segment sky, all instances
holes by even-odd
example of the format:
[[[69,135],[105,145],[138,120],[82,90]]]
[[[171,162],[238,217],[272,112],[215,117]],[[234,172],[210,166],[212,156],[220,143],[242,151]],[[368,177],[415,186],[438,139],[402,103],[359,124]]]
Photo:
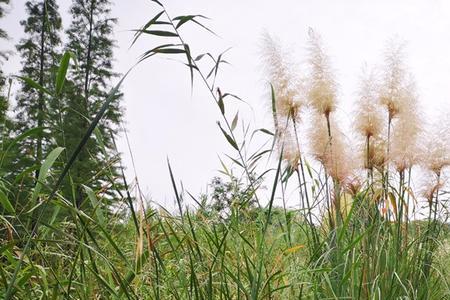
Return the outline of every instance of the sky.
[[[170,15],[201,14],[211,18],[203,22],[218,35],[211,34],[199,27],[182,28],[181,33],[195,55],[206,51],[216,55],[229,48],[225,56],[230,65],[223,66],[217,81],[222,90],[236,94],[249,104],[232,101],[226,105],[231,118],[238,109],[242,119],[254,128],[271,128],[271,118],[268,112],[267,85],[263,77],[261,59],[262,33],[266,31],[280,40],[284,48],[298,64],[298,72],[303,72],[309,27],[322,36],[339,84],[339,115],[346,123],[352,110],[352,104],[357,98],[358,80],[363,65],[374,66],[381,64],[387,40],[394,37],[406,42],[406,62],[416,81],[421,105],[430,118],[448,105],[450,94],[450,2],[445,0],[385,0],[377,1],[355,0],[337,1],[323,0],[269,1],[262,0],[228,1],[206,0],[173,0],[164,2]],[[127,177],[131,180],[137,174],[142,189],[148,199],[165,206],[172,206],[174,199],[167,164],[169,158],[177,181],[182,181],[185,189],[196,195],[206,191],[208,182],[222,169],[218,158],[233,152],[221,134],[216,122],[220,119],[220,113],[202,82],[196,79],[191,92],[188,69],[178,61],[164,58],[153,58],[135,67],[123,84],[125,116],[124,122],[135,163],[134,170],[124,134],[119,139],[119,149],[123,154]],[[115,0],[112,13],[119,21],[116,29],[115,70],[123,74],[136,62],[140,54],[160,42],[147,35],[130,48],[133,34],[132,29],[137,29],[159,12],[157,5],[148,0]],[[0,21],[0,26],[8,32],[11,38],[8,42],[2,41],[1,48],[12,50],[23,34],[19,21],[25,18],[23,0],[12,0],[8,15]],[[6,74],[15,74],[20,67],[20,60],[16,54],[3,66]],[[59,0],[59,4],[65,28],[69,25],[68,11],[71,0]]]

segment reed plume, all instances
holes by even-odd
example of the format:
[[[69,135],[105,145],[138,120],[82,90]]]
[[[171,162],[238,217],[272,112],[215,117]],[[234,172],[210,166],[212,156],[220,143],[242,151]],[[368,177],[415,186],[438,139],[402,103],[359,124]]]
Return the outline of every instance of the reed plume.
[[[314,124],[311,128],[309,138],[311,142],[311,150],[313,155],[324,167],[328,175],[330,175],[333,179],[339,183],[345,183],[351,176],[355,167],[354,162],[356,161],[350,157],[351,150],[345,140],[345,136],[339,128],[334,118],[330,118],[331,127],[331,134],[333,138],[332,143],[330,141],[326,120],[321,116],[317,114],[314,114],[312,124]]]
[[[296,126],[301,120],[301,112],[305,104],[304,98],[304,88],[302,80],[295,76],[291,68],[293,64],[290,60],[288,55],[283,53],[279,43],[272,38],[269,34],[265,33],[263,37],[264,46],[263,53],[263,59],[265,63],[265,69],[268,79],[272,86],[274,95],[272,106],[272,110],[277,139],[277,143],[280,153],[282,150],[282,157],[289,165],[295,169],[298,167],[301,158],[299,144],[297,139]]]
[[[264,47],[263,52],[263,57],[266,75],[274,90],[275,101],[273,111],[277,115],[274,115],[279,121],[284,119],[285,123],[288,119],[294,122],[299,122],[301,110],[304,106],[304,89],[302,80],[295,76],[292,70],[292,66],[293,64],[286,53],[283,53],[279,43],[272,38],[269,34],[265,33],[263,36]],[[283,123],[275,122],[279,126],[283,126]],[[278,128],[276,129],[284,130],[284,128]]]
[[[404,99],[406,100],[403,107],[399,112],[397,116],[397,121],[393,127],[391,148],[389,158],[392,162],[398,172],[402,172],[418,163],[420,159],[418,139],[421,131],[421,120],[415,92],[414,84],[412,81],[404,91]]]
[[[360,142],[360,156],[363,167],[368,170],[367,176],[368,180],[373,179],[373,167],[382,167],[385,162],[386,150],[382,146],[380,137],[382,132],[383,120],[381,109],[377,103],[376,77],[373,71],[369,73],[366,68],[364,68],[360,80],[360,85],[358,93],[358,99],[356,103],[356,108],[354,112],[355,117],[353,125],[359,135],[364,140]]]
[[[310,68],[310,79],[308,93],[308,100],[309,104],[317,113],[328,117],[336,108],[336,98],[337,88],[332,69],[330,65],[329,58],[324,51],[324,50],[320,36],[311,29],[309,31],[309,45],[308,50],[309,54],[308,61]]]
[[[377,103],[377,95],[375,74],[373,72],[369,73],[365,70],[363,70],[363,74],[360,81],[360,86],[358,94],[359,97],[356,103],[355,120],[354,125],[357,132],[366,139],[373,137],[377,137],[381,134],[382,130],[383,118],[381,114],[382,113]]]
[[[437,195],[439,191],[444,185],[444,180],[440,179],[432,178],[428,178],[423,184],[421,193],[422,195],[428,203],[431,208],[433,202]]]
[[[441,123],[437,124],[437,123],[430,126],[427,131],[423,138],[423,142],[421,152],[422,159],[421,162],[424,168],[429,171],[437,175],[441,174],[444,168],[450,166],[450,138],[449,133],[448,126]]]
[[[295,136],[293,136],[291,130],[285,129],[282,134],[278,140],[278,146],[282,156],[282,160],[286,162],[292,169],[296,170],[300,164],[301,156],[299,147]]]
[[[404,107],[407,103],[408,93],[408,85],[405,81],[406,77],[406,71],[403,60],[403,45],[391,41],[385,53],[384,68],[382,82],[379,88],[379,98],[380,102],[386,109],[388,113],[388,121],[391,122]]]
[[[387,162],[387,144],[385,140],[379,137],[371,139],[367,153],[361,151],[362,155],[362,159],[364,162],[364,168],[369,170],[376,169],[381,171],[385,166]]]

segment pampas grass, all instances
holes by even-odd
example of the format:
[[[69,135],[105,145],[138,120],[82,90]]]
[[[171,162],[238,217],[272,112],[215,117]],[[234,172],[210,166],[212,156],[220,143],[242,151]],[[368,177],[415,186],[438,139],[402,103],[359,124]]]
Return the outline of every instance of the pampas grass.
[[[443,169],[450,166],[450,141],[449,128],[446,124],[446,122],[441,121],[437,121],[428,128],[426,132],[422,137],[421,153],[422,157],[421,162],[423,167],[427,170],[437,175],[442,173]]]
[[[360,80],[360,85],[358,93],[358,98],[355,104],[357,109],[353,112],[354,116],[354,126],[358,134],[365,138],[364,140],[371,138],[378,138],[382,134],[383,128],[383,118],[381,109],[379,105],[377,105],[377,94],[376,77],[373,71],[369,73],[365,68]]]
[[[404,95],[406,102],[402,110],[400,110],[397,116],[397,121],[393,127],[392,140],[392,145],[389,158],[392,162],[398,172],[402,172],[412,167],[420,162],[419,139],[422,129],[422,122],[417,101],[417,97],[415,93],[414,85],[411,83]]]
[[[310,70],[309,78],[308,103],[317,113],[328,117],[331,113],[335,111],[337,103],[337,87],[330,63],[329,58],[326,53],[320,36],[311,29],[309,31],[308,63]]]
[[[312,124],[314,124],[311,128],[308,138],[310,142],[311,151],[315,159],[321,162],[328,174],[335,180],[341,183],[345,182],[353,172],[354,168],[354,161],[351,156],[351,148],[344,135],[333,118],[330,119],[332,142],[330,141],[327,123],[325,119],[321,116],[314,114]]]

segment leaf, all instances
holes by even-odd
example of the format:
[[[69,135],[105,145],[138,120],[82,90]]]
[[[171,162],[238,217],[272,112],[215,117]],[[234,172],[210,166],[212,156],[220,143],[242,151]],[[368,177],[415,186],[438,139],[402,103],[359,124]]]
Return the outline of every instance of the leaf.
[[[60,95],[61,92],[64,85],[65,80],[68,68],[70,63],[70,58],[74,56],[71,52],[67,51],[66,51],[63,56],[60,62],[60,64],[56,78],[55,89],[56,95]]]
[[[102,227],[105,227],[106,221],[105,223],[105,218],[101,209],[100,204],[93,190],[87,186],[83,185],[84,188],[95,212],[97,219]]]
[[[134,38],[130,46],[130,48],[133,46],[142,33],[142,30],[146,30],[152,25],[156,23],[159,18],[164,12],[165,11],[162,11],[156,15],[148,22],[139,30],[137,30],[134,36]]]
[[[38,91],[44,93],[48,95],[53,96],[51,92],[43,87],[39,84],[31,79],[27,77],[19,76],[15,76],[25,82],[28,85]]]
[[[188,15],[184,16],[178,16],[172,19],[175,21],[179,21],[176,26],[177,29],[182,25],[187,22],[194,19],[196,17],[206,18],[205,16],[199,15]]]
[[[254,131],[257,132],[259,131],[269,135],[274,136],[274,135],[275,134],[270,131],[264,128],[261,128]]]
[[[223,96],[223,98],[225,98],[229,96],[238,100],[244,102],[241,98],[236,95],[229,93],[225,93]]]
[[[197,56],[194,60],[195,61],[199,61],[207,54],[205,53],[203,54],[201,54]]]
[[[163,7],[162,3],[160,1],[156,0],[150,0],[158,4],[162,7]]]
[[[30,136],[41,133],[44,129],[43,127],[37,127],[28,130],[16,137],[9,143],[6,149],[3,153],[0,163],[0,167],[2,166],[4,159],[13,146],[19,142]]]
[[[186,15],[184,16],[178,16],[172,19],[175,21],[179,21],[176,26],[176,29],[180,28],[182,25],[189,21],[193,22],[209,32],[217,36],[216,33],[215,33],[207,27],[195,19],[196,18],[210,19],[208,17],[201,15]]]
[[[159,53],[166,54],[180,54],[185,53],[185,50],[177,48],[170,48],[173,47],[180,46],[180,44],[164,44],[166,45],[161,45],[145,52],[141,56],[140,60],[138,61],[140,62],[150,57]]]
[[[191,87],[191,92],[193,88],[194,73],[193,71],[195,67],[197,69],[195,65],[193,65],[192,60],[192,58],[188,44],[183,44],[185,51],[187,59],[188,64],[186,65],[189,67],[190,71]]]
[[[53,149],[43,162],[39,172],[38,181],[36,185],[32,195],[31,200],[32,205],[34,205],[34,203],[38,197],[43,185],[43,183],[48,175],[50,169],[53,165],[56,160],[64,149],[64,148],[60,147],[56,147],[58,148]]]
[[[0,202],[4,208],[7,212],[13,214],[15,213],[15,209],[14,208],[8,199],[8,198],[5,193],[1,190],[0,191]]]
[[[170,163],[168,157],[167,159],[167,163],[171,180],[171,182],[173,187],[177,202],[180,214],[180,216],[183,220],[183,216],[182,203],[183,201],[178,192],[177,185],[176,185],[174,177]]]
[[[391,192],[388,193],[388,194],[391,204],[393,208],[394,215],[397,217],[397,205],[395,197],[393,193]]]
[[[240,112],[236,112],[235,116],[232,121],[231,128],[232,131],[236,128],[238,120],[238,113]]]
[[[134,30],[134,31],[143,33],[157,36],[168,37],[177,37],[179,36],[175,33],[170,31],[156,30],[145,30],[141,29],[143,30]]]
[[[305,245],[298,245],[294,246],[285,250],[284,252],[287,254],[295,253],[296,252],[301,249],[305,247]]]
[[[224,131],[225,130],[221,127],[220,122],[217,122],[218,125],[222,132],[226,138],[227,140],[230,144],[234,148],[239,151],[239,147],[238,146],[232,137]]]
[[[218,105],[223,116],[225,113],[225,108],[222,95],[221,94],[219,89],[218,92],[219,94]]]

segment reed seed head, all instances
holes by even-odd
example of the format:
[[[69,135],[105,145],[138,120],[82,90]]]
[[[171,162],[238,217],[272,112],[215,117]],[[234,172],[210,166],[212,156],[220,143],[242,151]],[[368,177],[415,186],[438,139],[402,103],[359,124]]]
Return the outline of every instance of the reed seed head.
[[[432,178],[423,184],[422,191],[422,196],[428,201],[429,205],[431,205],[436,197],[438,192],[444,185],[444,181],[441,179],[438,180],[434,178]]]
[[[422,163],[425,169],[428,170],[437,175],[441,174],[444,168],[450,166],[450,139],[448,127],[447,125],[440,123],[435,123],[428,128],[427,132],[423,139],[423,143],[421,151],[422,159]]]
[[[314,113],[313,118],[313,125],[311,129],[309,139],[311,143],[311,148],[313,155],[318,161],[322,163],[327,173],[334,179],[342,183],[346,181],[352,173],[354,169],[354,164],[355,160],[350,158],[351,151],[348,145],[345,141],[345,136],[339,129],[334,119],[330,117],[331,140],[328,133],[328,128],[326,120],[323,116]]]
[[[282,158],[292,169],[297,170],[298,166],[299,166],[301,157],[300,154],[300,150],[295,142],[295,141],[290,140],[285,143],[285,144],[283,148],[283,154]]]
[[[333,73],[329,62],[329,58],[324,51],[320,36],[310,29],[309,34],[309,57],[308,61],[310,69],[310,74],[308,90],[308,104],[318,113],[327,116],[336,109],[336,98],[337,88]]]
[[[265,33],[263,36],[264,49],[263,50],[263,57],[266,75],[274,90],[275,102],[275,112],[274,119],[276,117],[275,126],[281,126],[288,121],[296,122],[300,122],[300,114],[304,104],[304,85],[302,80],[295,76],[293,70],[292,71],[293,64],[288,54],[283,52],[278,42],[273,39],[269,34]]]
[[[369,145],[368,154],[367,151],[366,144],[364,147],[365,150],[361,152],[363,157],[364,164],[364,168],[371,170],[374,168],[380,170],[384,167],[387,162],[387,143],[381,138],[377,137],[370,140]]]
[[[379,89],[379,100],[382,106],[384,106],[388,113],[389,120],[394,119],[407,103],[408,97],[408,87],[405,81],[407,72],[406,71],[403,60],[403,51],[404,45],[391,41],[385,53],[385,61],[383,79]]]
[[[364,70],[360,83],[359,98],[356,104],[355,119],[354,125],[358,133],[367,138],[375,137],[379,135],[382,130],[383,118],[379,107],[376,102],[377,98],[374,72],[368,73]]]
[[[407,100],[406,104],[397,116],[397,120],[393,127],[392,140],[389,158],[393,163],[398,172],[402,172],[407,169],[420,162],[419,137],[422,129],[421,126],[422,123],[417,102],[417,98],[415,91],[414,84],[410,83],[404,95]]]

